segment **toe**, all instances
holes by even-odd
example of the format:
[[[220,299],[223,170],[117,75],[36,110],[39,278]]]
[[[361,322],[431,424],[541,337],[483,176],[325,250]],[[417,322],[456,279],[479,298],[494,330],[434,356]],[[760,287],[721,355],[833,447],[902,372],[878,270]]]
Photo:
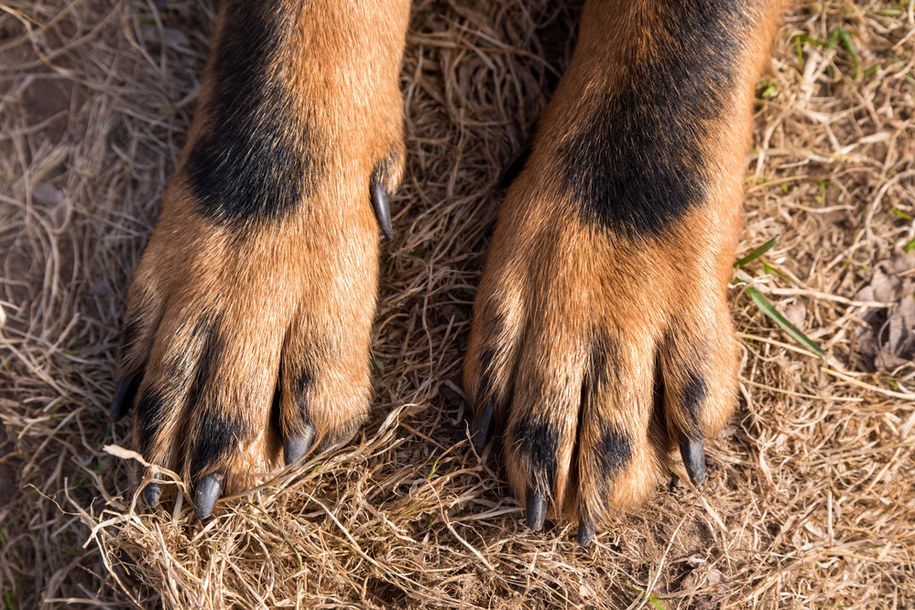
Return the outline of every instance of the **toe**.
[[[526,498],[528,523],[533,530],[541,528],[548,512],[553,511],[557,516],[564,511],[566,499],[575,495],[571,474],[573,465],[580,405],[583,370],[583,350],[575,349],[570,341],[563,348],[547,349],[540,342],[545,336],[532,335],[523,351],[515,375],[516,382],[504,435],[503,449],[508,477],[517,497]]]
[[[464,363],[464,386],[471,410],[470,420],[474,447],[478,455],[482,453],[488,441],[504,427],[511,398],[515,365],[518,357],[524,319],[522,303],[523,285],[519,274],[492,273],[485,276],[480,286],[474,308],[474,320]]]
[[[314,333],[315,322],[302,318],[296,319],[289,329],[283,350],[280,383],[281,389],[279,421],[285,464],[292,464],[311,451],[320,452],[351,440],[367,417],[371,398],[371,372],[369,358],[369,325],[370,317],[354,310],[365,305],[354,303],[340,314],[349,313],[354,321],[343,334],[339,328],[325,328],[317,337]]]
[[[653,389],[654,347],[651,337],[633,333],[627,335],[618,330],[594,330],[592,334],[587,371],[583,385],[581,414],[579,424],[577,473],[578,483],[579,540],[584,546],[612,510],[630,508],[640,503],[652,491],[660,473],[658,456],[650,437],[654,394]]]
[[[704,439],[711,438],[722,428],[733,411],[736,398],[737,355],[730,318],[724,304],[715,306],[709,306],[677,321],[662,343],[660,363],[664,386],[663,413],[669,437],[668,445],[678,447],[689,478],[696,486],[706,479]],[[712,327],[702,323],[710,319]]]

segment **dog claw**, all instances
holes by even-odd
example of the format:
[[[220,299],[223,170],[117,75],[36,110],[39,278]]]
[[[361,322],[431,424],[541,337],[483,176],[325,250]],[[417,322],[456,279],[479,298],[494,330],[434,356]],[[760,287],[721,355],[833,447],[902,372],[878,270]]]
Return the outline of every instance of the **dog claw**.
[[[387,240],[393,239],[393,231],[391,221],[388,193],[381,183],[380,173],[377,167],[372,174],[370,184],[370,193],[372,205],[379,225],[383,234]]]
[[[204,477],[196,487],[194,493],[194,499],[195,511],[198,519],[202,520],[210,516],[213,512],[216,501],[220,497],[222,490],[223,476],[219,474],[214,473]]]
[[[579,525],[577,539],[578,543],[581,547],[586,548],[590,545],[596,533],[596,529],[593,523],[588,518],[581,518]]]
[[[121,381],[114,395],[110,412],[110,417],[113,421],[117,421],[129,412],[140,383],[140,376],[137,374],[130,375]]]
[[[529,488],[527,495],[526,509],[527,517],[527,524],[532,531],[538,531],[542,529],[545,518],[545,499],[532,488]]]
[[[489,440],[491,432],[491,427],[493,412],[493,405],[490,400],[485,406],[476,416],[473,423],[473,444],[477,454],[481,455]]]
[[[704,482],[706,478],[706,466],[704,445],[702,440],[693,440],[684,435],[681,435],[679,444],[682,458],[688,475],[693,485],[697,486]]]
[[[301,434],[288,436],[284,444],[284,454],[285,464],[288,465],[297,461],[308,452],[312,445],[315,434],[314,428],[310,424],[306,426],[305,431]]]
[[[146,504],[151,508],[156,507],[160,501],[161,493],[161,487],[156,483],[150,483],[143,489],[143,498]]]

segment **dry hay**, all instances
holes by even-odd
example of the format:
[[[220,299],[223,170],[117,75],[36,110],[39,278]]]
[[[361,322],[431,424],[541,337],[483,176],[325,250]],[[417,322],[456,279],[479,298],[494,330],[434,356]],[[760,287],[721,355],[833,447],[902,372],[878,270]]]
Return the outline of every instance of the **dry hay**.
[[[824,360],[812,356],[763,315],[736,280],[731,297],[743,347],[742,402],[730,428],[710,447],[711,481],[701,494],[685,487],[662,491],[637,514],[620,515],[589,551],[578,548],[568,526],[530,534],[493,461],[481,464],[467,451],[458,373],[484,246],[498,203],[499,171],[520,146],[567,60],[576,10],[542,0],[420,0],[415,7],[402,83],[407,102],[408,177],[394,205],[396,240],[386,246],[374,355],[379,367],[374,417],[356,445],[314,459],[299,472],[282,474],[259,491],[220,505],[215,518],[201,525],[183,503],[149,514],[133,496],[137,471],[131,460],[102,451],[103,445],[127,445],[127,425],[111,425],[104,414],[113,389],[112,358],[129,276],[153,224],[159,200],[183,140],[207,47],[212,10],[189,0],[0,1],[0,252],[0,454],[0,595],[6,608],[163,606],[184,608],[363,607],[808,607],[915,608],[915,466],[913,460],[915,369],[911,362],[913,255],[904,252],[915,236],[915,23],[912,3],[807,1],[793,9],[779,37],[773,72],[761,86],[742,252],[777,236],[779,245],[743,270],[759,291],[828,352]]]

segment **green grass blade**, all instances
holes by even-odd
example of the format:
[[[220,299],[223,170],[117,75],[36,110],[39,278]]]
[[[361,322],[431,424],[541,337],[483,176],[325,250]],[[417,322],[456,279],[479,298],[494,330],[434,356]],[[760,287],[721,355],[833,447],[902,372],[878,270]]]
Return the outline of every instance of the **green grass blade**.
[[[372,369],[373,375],[377,378],[381,378],[382,374],[381,370],[374,356],[374,354],[370,349],[370,365]]]
[[[823,349],[785,318],[766,297],[753,287],[748,285],[746,289],[752,300],[763,313],[781,327],[784,331],[818,357],[822,357],[826,354]]]
[[[667,610],[656,596],[648,594],[648,600],[656,609],[661,610]]]
[[[638,587],[634,586],[630,584],[626,584],[627,588],[628,588],[639,593],[653,606],[659,610],[668,610],[662,603],[660,599],[654,595]]]
[[[846,52],[850,59],[854,72],[854,80],[857,81],[861,78],[860,60],[853,40],[848,31],[843,28],[839,28],[836,32],[838,36],[838,40],[840,45]]]
[[[799,34],[794,38],[798,41],[822,48],[828,47],[829,43],[828,41],[824,41],[804,34]]]
[[[776,245],[778,238],[777,236],[756,248],[744,257],[739,259],[734,263],[734,267],[741,268],[764,254]]]

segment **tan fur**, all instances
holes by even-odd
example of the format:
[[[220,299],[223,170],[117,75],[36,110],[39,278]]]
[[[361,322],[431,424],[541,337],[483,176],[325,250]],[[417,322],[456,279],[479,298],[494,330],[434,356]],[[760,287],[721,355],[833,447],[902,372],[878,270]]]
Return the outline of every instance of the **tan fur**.
[[[396,158],[388,187],[396,186],[402,171],[402,97],[397,84],[409,11],[409,2],[378,3],[287,0],[282,8],[291,28],[280,59],[270,69],[270,77],[281,82],[301,113],[312,112],[323,138],[319,152],[327,168],[314,196],[281,220],[239,230],[203,218],[186,182],[185,165],[188,152],[206,128],[213,87],[212,64],[208,69],[183,160],[167,189],[161,218],[137,269],[129,300],[128,319],[139,319],[141,332],[121,362],[120,375],[132,374],[147,359],[140,395],[151,385],[166,389],[177,408],[166,413],[148,459],[180,471],[189,480],[189,453],[200,430],[199,409],[183,402],[190,388],[174,386],[165,378],[168,362],[192,368],[202,349],[191,328],[204,311],[220,318],[223,350],[203,393],[208,403],[247,423],[252,434],[221,463],[209,469],[225,472],[227,492],[249,486],[253,476],[283,463],[277,431],[270,426],[270,411],[279,372],[284,370],[281,418],[287,420],[295,409],[291,378],[306,369],[315,379],[308,393],[310,417],[318,436],[317,440],[351,436],[366,416],[370,401],[369,336],[376,302],[379,230],[368,199],[369,176],[375,163],[394,153]]]
[[[541,120],[530,160],[510,189],[503,204],[475,304],[473,326],[465,366],[465,387],[477,410],[491,400],[507,435],[503,444],[508,478],[517,498],[523,498],[531,483],[531,467],[512,434],[513,424],[526,416],[549,422],[560,432],[556,485],[552,490],[553,509],[574,519],[580,513],[598,524],[609,509],[636,506],[653,490],[665,470],[676,440],[670,431],[688,426],[680,406],[685,381],[680,373],[686,365],[697,366],[707,381],[707,398],[700,425],[703,436],[716,435],[732,412],[736,397],[737,352],[725,296],[739,232],[745,158],[749,141],[753,91],[775,31],[782,2],[771,2],[746,30],[751,38],[737,63],[742,67],[727,107],[706,145],[713,172],[710,200],[690,212],[658,240],[632,240],[583,225],[557,178],[561,173],[559,149],[592,102],[612,91],[624,58],[625,45],[636,45],[636,53],[650,53],[662,41],[643,36],[631,4],[623,1],[590,0],[585,6],[580,39],[572,61]],[[600,396],[582,406],[581,394],[588,363],[589,333],[594,326],[605,330],[619,349],[615,382],[601,387]],[[600,434],[609,425],[630,435],[633,457],[609,486],[596,475]],[[659,358],[667,392],[664,422],[652,416],[655,357]],[[651,18],[651,3],[641,2],[642,18]]]
[[[659,6],[648,1],[589,0],[584,9],[580,39],[573,60],[543,116],[531,159],[506,196],[478,295],[465,370],[465,387],[478,409],[491,400],[496,406],[495,418],[507,431],[504,447],[508,478],[519,498],[531,487],[534,468],[511,431],[523,421],[547,422],[558,435],[556,480],[550,491],[553,510],[599,522],[612,507],[635,506],[652,490],[667,465],[677,432],[691,426],[682,406],[689,369],[701,375],[708,385],[698,430],[705,438],[718,432],[734,408],[737,358],[725,296],[740,225],[743,165],[749,133],[753,87],[767,55],[782,3],[768,2],[764,14],[752,17],[735,89],[705,145],[713,175],[708,202],[686,214],[658,240],[631,240],[582,223],[560,182],[559,151],[590,106],[612,91],[631,57],[652,56],[666,41],[646,34]],[[390,3],[285,0],[280,6],[285,27],[280,55],[264,72],[292,99],[293,118],[286,127],[293,135],[310,120],[319,130],[322,169],[314,194],[281,219],[242,227],[219,224],[201,215],[187,178],[187,157],[196,142],[213,128],[214,62],[208,68],[185,153],[167,191],[160,222],[144,254],[131,289],[128,317],[140,330],[122,357],[118,376],[144,373],[139,395],[155,387],[168,405],[146,458],[182,472],[186,480],[220,471],[228,493],[249,486],[256,476],[281,464],[282,442],[270,414],[276,388],[281,389],[280,428],[302,433],[296,384],[306,375],[308,415],[319,443],[348,439],[366,417],[370,397],[369,338],[377,291],[378,228],[368,201],[369,174],[381,159],[392,159],[383,179],[392,191],[403,171],[402,98],[397,84],[409,9],[407,0]],[[198,406],[187,400],[207,342],[196,328],[201,322],[218,321],[222,342],[198,400],[243,424],[248,434],[221,460],[199,473],[189,472],[191,451],[204,426]],[[601,438],[609,428],[631,440],[631,456],[609,482],[597,476]],[[606,371],[613,381],[593,382],[593,329],[602,329],[615,349]],[[659,364],[666,392],[662,419],[653,411],[655,370]],[[135,420],[135,441],[140,442],[141,424]],[[217,21],[217,42],[226,12]]]

